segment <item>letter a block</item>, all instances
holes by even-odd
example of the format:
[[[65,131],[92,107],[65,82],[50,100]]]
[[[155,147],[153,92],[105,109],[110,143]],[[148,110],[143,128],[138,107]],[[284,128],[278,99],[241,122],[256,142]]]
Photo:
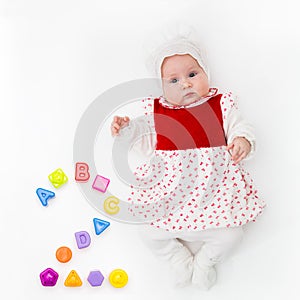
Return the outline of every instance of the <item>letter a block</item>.
[[[43,206],[47,206],[48,204],[48,200],[55,197],[55,193],[51,191],[50,191],[42,188],[38,188],[36,191],[36,193]]]

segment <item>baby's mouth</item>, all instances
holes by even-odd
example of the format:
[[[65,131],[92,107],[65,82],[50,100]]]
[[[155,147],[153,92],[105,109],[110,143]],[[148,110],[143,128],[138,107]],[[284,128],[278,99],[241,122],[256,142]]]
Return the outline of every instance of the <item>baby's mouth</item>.
[[[188,93],[183,96],[184,98],[188,98],[196,95],[196,93],[194,92],[190,92]]]

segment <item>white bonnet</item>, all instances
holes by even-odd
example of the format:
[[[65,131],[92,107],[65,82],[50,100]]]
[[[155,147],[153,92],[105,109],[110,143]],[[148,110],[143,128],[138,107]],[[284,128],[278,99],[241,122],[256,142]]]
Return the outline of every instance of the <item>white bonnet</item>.
[[[161,78],[161,67],[163,60],[167,57],[178,54],[188,54],[197,60],[199,64],[202,68],[209,78],[209,71],[204,61],[203,57],[203,53],[198,42],[199,38],[197,38],[195,30],[190,26],[180,23],[176,22],[166,26],[162,26],[154,32],[147,34],[147,41],[145,41],[143,46],[144,48],[146,62],[146,66],[151,75],[157,78]]]

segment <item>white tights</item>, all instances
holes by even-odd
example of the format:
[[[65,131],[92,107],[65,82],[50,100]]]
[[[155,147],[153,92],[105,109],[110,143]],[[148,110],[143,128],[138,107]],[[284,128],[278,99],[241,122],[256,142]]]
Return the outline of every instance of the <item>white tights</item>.
[[[170,232],[147,225],[141,227],[141,234],[142,238],[146,244],[153,252],[157,256],[165,261],[169,261],[174,277],[176,286],[183,286],[191,282],[203,289],[209,289],[214,283],[216,279],[214,265],[223,261],[234,249],[241,241],[243,234],[243,227],[210,229],[202,231],[186,232]],[[186,242],[191,245],[196,242],[201,248],[194,256],[186,246]]]

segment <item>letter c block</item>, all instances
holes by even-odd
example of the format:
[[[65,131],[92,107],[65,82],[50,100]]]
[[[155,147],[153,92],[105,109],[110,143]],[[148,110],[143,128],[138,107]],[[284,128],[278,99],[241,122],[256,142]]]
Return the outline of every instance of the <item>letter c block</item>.
[[[120,201],[119,199],[113,196],[109,196],[111,197],[106,198],[103,205],[105,212],[109,214],[117,214],[119,212],[120,208],[118,205]]]

